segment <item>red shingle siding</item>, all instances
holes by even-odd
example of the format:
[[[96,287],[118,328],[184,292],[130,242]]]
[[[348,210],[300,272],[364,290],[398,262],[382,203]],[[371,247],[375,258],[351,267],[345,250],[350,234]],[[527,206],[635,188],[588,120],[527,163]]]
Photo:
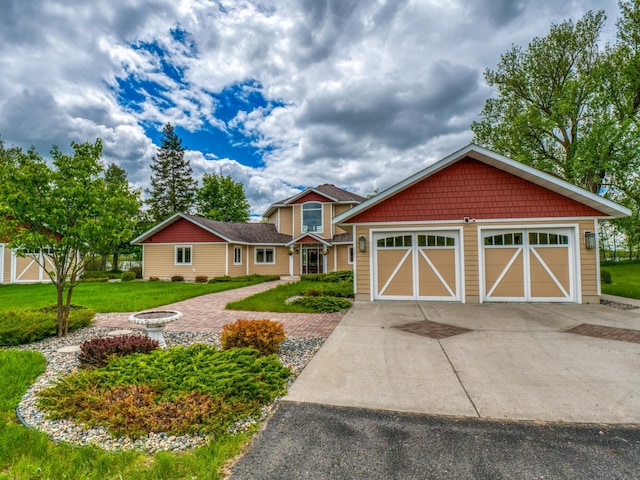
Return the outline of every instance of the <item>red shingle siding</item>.
[[[564,196],[491,166],[467,157],[361,213],[352,219],[348,223],[436,220],[461,220],[465,217],[480,219],[532,218],[559,217],[580,217],[603,216],[603,213]]]
[[[184,219],[180,219],[144,241],[143,243],[187,243],[210,242],[225,242],[225,240],[201,228],[189,221]]]
[[[323,202],[325,203],[333,201],[315,192],[310,192],[304,196],[291,203],[296,204],[302,204],[308,202]]]
[[[318,243],[318,240],[312,237],[307,235],[297,241],[297,243]]]

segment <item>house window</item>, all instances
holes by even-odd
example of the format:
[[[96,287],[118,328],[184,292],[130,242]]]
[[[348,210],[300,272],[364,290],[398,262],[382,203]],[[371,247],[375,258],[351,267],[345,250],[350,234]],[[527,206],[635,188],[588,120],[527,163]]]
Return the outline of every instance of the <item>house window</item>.
[[[323,232],[322,215],[322,203],[316,202],[311,202],[303,205],[302,210],[302,232],[312,232],[321,233]]]
[[[192,265],[192,246],[175,246],[175,265]]]
[[[348,264],[353,264],[354,262],[354,248],[353,246],[349,246],[348,251]]]
[[[275,263],[275,248],[255,248],[255,264],[271,264]]]
[[[242,247],[238,246],[237,246],[235,247],[234,248],[234,265],[238,265],[242,264]]]

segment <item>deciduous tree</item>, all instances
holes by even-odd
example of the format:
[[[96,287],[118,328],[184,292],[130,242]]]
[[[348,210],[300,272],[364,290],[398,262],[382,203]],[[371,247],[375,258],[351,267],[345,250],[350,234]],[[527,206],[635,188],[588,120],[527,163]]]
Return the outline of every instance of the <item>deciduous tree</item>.
[[[229,176],[224,177],[216,174],[204,174],[202,181],[202,186],[197,193],[197,214],[213,220],[232,222],[245,222],[249,220],[250,214],[250,206],[246,199],[243,185],[235,181]]]
[[[133,232],[133,220],[139,208],[137,195],[121,182],[106,182],[101,160],[102,143],[99,139],[94,143],[72,143],[73,155],[65,155],[55,146],[52,151],[52,164],[47,163],[33,148],[26,152],[16,148],[6,149],[0,141],[0,176],[3,180],[3,187],[0,191],[0,237],[19,254],[27,252],[41,252],[33,257],[52,280],[57,293],[57,336],[66,336],[68,332],[68,315],[73,291],[90,253],[106,251],[110,246],[130,239]]]

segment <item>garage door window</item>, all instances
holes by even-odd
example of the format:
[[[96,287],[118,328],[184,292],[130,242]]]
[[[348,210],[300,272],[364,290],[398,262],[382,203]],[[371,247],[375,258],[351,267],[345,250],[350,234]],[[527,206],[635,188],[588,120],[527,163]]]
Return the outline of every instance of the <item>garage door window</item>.
[[[484,242],[484,246],[504,246],[523,245],[523,235],[519,232],[514,233],[507,233],[501,234],[485,237]]]
[[[538,232],[529,232],[529,245],[569,245],[569,240],[567,235],[562,235],[554,233]]]
[[[383,238],[377,240],[377,248],[397,248],[408,247],[412,246],[412,235],[402,235],[398,236],[391,236]]]
[[[418,247],[455,247],[455,238],[446,236],[436,235],[418,235]]]

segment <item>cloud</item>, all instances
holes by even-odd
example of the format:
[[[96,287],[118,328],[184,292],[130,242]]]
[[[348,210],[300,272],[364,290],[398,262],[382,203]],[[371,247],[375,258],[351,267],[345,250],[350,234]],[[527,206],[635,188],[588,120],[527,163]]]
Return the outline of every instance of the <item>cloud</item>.
[[[0,72],[0,134],[7,145],[34,146],[44,155],[54,143],[67,150],[69,142],[104,139],[104,162],[115,162],[127,170],[130,180],[138,187],[148,186],[150,161],[157,148],[151,140],[168,120],[202,141],[188,152],[198,176],[207,171],[230,175],[244,184],[253,213],[261,213],[271,201],[289,196],[299,187],[329,182],[365,194],[386,187],[467,143],[471,138],[469,127],[492,92],[485,86],[482,71],[497,64],[500,55],[514,43],[524,45],[534,37],[545,35],[552,23],[581,16],[586,10],[605,8],[609,15],[607,33],[615,30],[616,0],[575,0],[558,4],[554,1],[386,0],[219,0],[213,3],[196,0],[139,0],[106,3],[71,0],[5,0],[0,18]],[[214,130],[228,136],[230,145],[250,146],[259,158],[235,158],[204,139]],[[230,117],[225,95],[243,96]]]

